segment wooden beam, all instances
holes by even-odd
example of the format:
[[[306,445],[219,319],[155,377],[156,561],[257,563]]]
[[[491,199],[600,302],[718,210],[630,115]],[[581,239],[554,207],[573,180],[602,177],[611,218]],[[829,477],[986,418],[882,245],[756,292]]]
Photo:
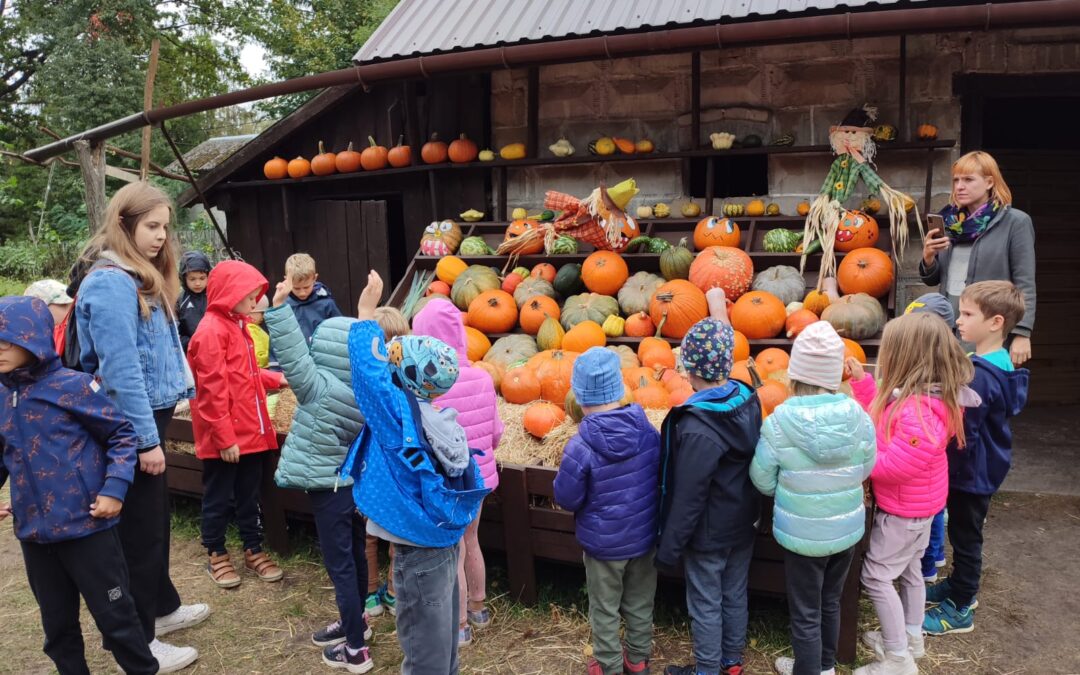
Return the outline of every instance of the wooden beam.
[[[539,92],[540,86],[539,67],[531,67],[528,72],[527,113],[526,146],[527,157],[539,157],[538,139],[539,129]]]
[[[84,197],[87,207],[87,212],[90,234],[96,233],[105,222],[106,199],[105,194],[105,177],[104,144],[100,142],[92,144],[85,140],[80,140],[73,143],[80,167],[84,184]]]
[[[147,74],[144,89],[144,103],[143,108],[144,112],[151,110],[153,106],[153,92],[157,69],[160,47],[160,41],[155,38],[152,42]],[[145,181],[148,175],[150,163],[151,139],[152,126],[143,127],[142,134],[141,155],[139,179]]]
[[[699,51],[692,52],[691,67],[691,140],[690,150],[697,150],[701,143],[700,117],[701,107],[701,55]]]
[[[907,78],[907,52],[906,35],[901,35],[899,39],[899,103],[898,132],[897,137],[904,140],[908,139],[907,100],[906,84]]]
[[[118,179],[128,183],[142,181],[146,177],[123,168],[111,166],[107,164],[104,166],[106,176]]]

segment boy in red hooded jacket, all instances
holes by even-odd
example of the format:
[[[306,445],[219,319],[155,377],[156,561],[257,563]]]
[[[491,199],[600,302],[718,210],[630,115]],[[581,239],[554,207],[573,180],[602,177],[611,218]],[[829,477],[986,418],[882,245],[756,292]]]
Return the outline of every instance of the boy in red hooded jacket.
[[[190,403],[197,458],[203,460],[202,542],[209,554],[207,573],[219,587],[230,588],[242,583],[224,546],[227,525],[235,516],[244,548],[245,566],[264,581],[273,582],[282,579],[282,570],[261,550],[262,536],[259,525],[259,495],[265,451],[277,449],[276,433],[266,406],[266,390],[287,386],[283,374],[258,368],[253,341],[246,326],[258,300],[268,291],[268,281],[251,265],[238,261],[223,261],[210,272],[207,288],[207,312],[188,344],[187,356],[196,382],[196,398]]]

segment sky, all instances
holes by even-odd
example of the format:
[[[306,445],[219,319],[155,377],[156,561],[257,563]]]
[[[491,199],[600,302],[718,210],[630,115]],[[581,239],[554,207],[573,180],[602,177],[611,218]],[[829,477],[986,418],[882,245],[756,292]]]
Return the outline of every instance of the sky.
[[[252,43],[246,43],[241,50],[240,57],[241,64],[252,77],[257,77],[267,74],[267,69],[265,59],[265,51],[260,45]]]

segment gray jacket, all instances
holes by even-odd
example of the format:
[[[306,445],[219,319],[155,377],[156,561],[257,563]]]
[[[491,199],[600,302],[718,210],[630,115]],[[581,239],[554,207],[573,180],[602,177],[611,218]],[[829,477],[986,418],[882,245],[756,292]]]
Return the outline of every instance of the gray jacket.
[[[988,280],[1005,280],[1013,282],[1023,294],[1025,302],[1025,314],[1011,332],[1016,335],[1030,336],[1034,325],[1036,310],[1036,286],[1035,279],[1036,265],[1033,225],[1029,214],[1007,205],[998,213],[972,247],[965,285]],[[947,288],[949,264],[952,251],[951,247],[938,253],[934,262],[928,267],[920,260],[919,270],[922,281],[925,285]]]

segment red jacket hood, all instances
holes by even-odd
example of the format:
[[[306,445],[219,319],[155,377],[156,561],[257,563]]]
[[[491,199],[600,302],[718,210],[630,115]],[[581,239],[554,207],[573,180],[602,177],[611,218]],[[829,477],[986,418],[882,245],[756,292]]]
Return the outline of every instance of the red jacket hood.
[[[215,266],[209,275],[207,286],[207,310],[229,315],[233,313],[233,308],[257,286],[260,290],[259,298],[266,294],[269,285],[267,279],[255,268],[248,263],[232,260],[226,260]]]
[[[467,339],[461,313],[451,302],[440,299],[432,299],[424,307],[413,319],[413,330],[415,334],[433,337],[444,342],[455,350],[461,363],[467,366]]]

